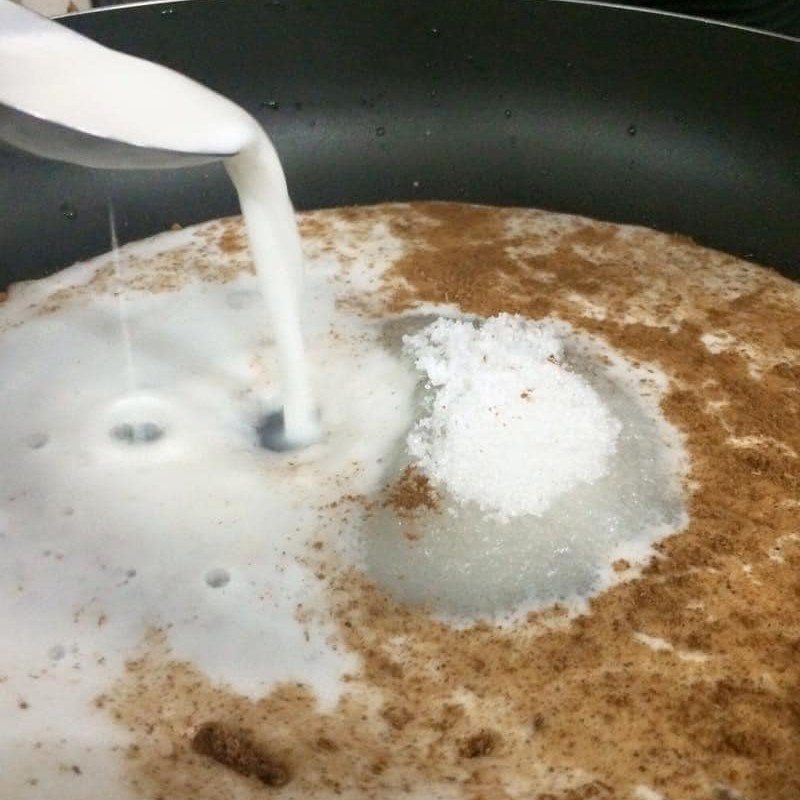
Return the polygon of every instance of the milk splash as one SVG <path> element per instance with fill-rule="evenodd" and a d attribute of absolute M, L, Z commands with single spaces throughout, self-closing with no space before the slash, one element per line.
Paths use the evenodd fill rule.
<path fill-rule="evenodd" d="M 133 392 L 136 386 L 135 368 L 133 358 L 133 350 L 127 306 L 127 298 L 123 286 L 122 268 L 120 263 L 119 246 L 114 209 L 113 204 L 109 200 L 109 223 L 111 247 L 111 255 L 114 271 L 120 335 L 128 387 L 129 392 Z"/>

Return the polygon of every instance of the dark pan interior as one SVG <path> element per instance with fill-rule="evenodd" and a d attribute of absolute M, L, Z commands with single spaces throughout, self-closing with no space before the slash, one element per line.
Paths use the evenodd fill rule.
<path fill-rule="evenodd" d="M 667 15 L 584 3 L 510 0 L 378 0 L 339 4 L 326 0 L 187 0 L 175 3 L 123 7 L 67 17 L 64 23 L 109 46 L 167 64 L 232 97 L 263 121 L 283 158 L 295 204 L 304 208 L 394 200 L 443 199 L 541 207 L 683 233 L 705 244 L 779 268 L 786 274 L 800 279 L 800 44 L 796 40 Z M 42 161 L 5 150 L 0 153 L 0 285 L 37 276 L 109 248 L 108 199 L 113 199 L 121 241 L 131 241 L 170 227 L 237 212 L 235 197 L 220 165 L 162 172 L 102 172 Z"/>

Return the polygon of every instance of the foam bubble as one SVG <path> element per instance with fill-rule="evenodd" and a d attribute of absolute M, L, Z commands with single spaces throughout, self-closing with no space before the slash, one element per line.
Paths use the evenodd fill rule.
<path fill-rule="evenodd" d="M 207 571 L 205 577 L 205 581 L 208 586 L 212 588 L 220 588 L 225 586 L 230 582 L 231 578 L 230 574 L 226 569 L 218 568 Z"/>

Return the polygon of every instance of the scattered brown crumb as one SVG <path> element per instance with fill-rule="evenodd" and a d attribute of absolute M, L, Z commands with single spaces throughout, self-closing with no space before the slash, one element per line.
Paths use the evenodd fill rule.
<path fill-rule="evenodd" d="M 612 569 L 616 572 L 623 572 L 629 570 L 631 566 L 629 562 L 625 559 L 619 559 L 614 561 L 612 565 Z"/>
<path fill-rule="evenodd" d="M 421 509 L 433 509 L 437 508 L 439 501 L 438 495 L 431 485 L 427 477 L 414 466 L 407 466 L 394 484 L 389 488 L 387 497 L 384 503 L 384 507 L 389 507 L 402 516 L 409 516 Z"/>
<path fill-rule="evenodd" d="M 383 717 L 393 728 L 400 729 L 404 728 L 413 718 L 413 714 L 406 708 L 392 704 L 384 706 L 380 713 Z"/>
<path fill-rule="evenodd" d="M 325 736 L 319 736 L 316 741 L 317 747 L 321 750 L 329 752 L 334 752 L 339 749 L 338 745 L 332 740 Z"/>
<path fill-rule="evenodd" d="M 577 787 L 554 793 L 545 793 L 537 795 L 536 800 L 617 800 L 618 796 L 610 786 L 600 781 L 592 781 Z"/>
<path fill-rule="evenodd" d="M 499 745 L 500 739 L 499 735 L 495 732 L 490 730 L 483 730 L 470 736 L 463 740 L 459 746 L 459 754 L 464 758 L 476 758 L 491 755 Z"/>
<path fill-rule="evenodd" d="M 218 722 L 207 722 L 200 726 L 192 738 L 192 747 L 195 752 L 208 757 L 242 775 L 256 778 L 269 787 L 282 787 L 290 781 L 290 773 L 287 766 L 255 744 L 247 733 L 230 728 Z"/>
<path fill-rule="evenodd" d="M 180 223 L 176 222 L 175 222 L 170 226 L 169 230 L 172 231 L 178 231 L 183 229 L 183 227 Z"/>
<path fill-rule="evenodd" d="M 21 699 L 18 703 L 18 708 L 22 710 L 26 710 L 30 708 L 30 704 L 26 701 Z"/>
<path fill-rule="evenodd" d="M 222 233 L 218 240 L 218 246 L 223 253 L 229 254 L 241 251 L 247 249 L 247 241 L 245 232 L 243 226 L 233 222 L 229 222 L 224 225 Z"/>

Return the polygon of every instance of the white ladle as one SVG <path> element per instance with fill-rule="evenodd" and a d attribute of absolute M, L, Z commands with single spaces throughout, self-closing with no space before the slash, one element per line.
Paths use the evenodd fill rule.
<path fill-rule="evenodd" d="M 236 155 L 252 139 L 255 122 L 243 109 L 219 94 L 166 67 L 112 50 L 8 0 L 0 0 L 0 138 L 15 146 L 44 157 L 100 168 L 165 168 L 195 165 Z"/>

